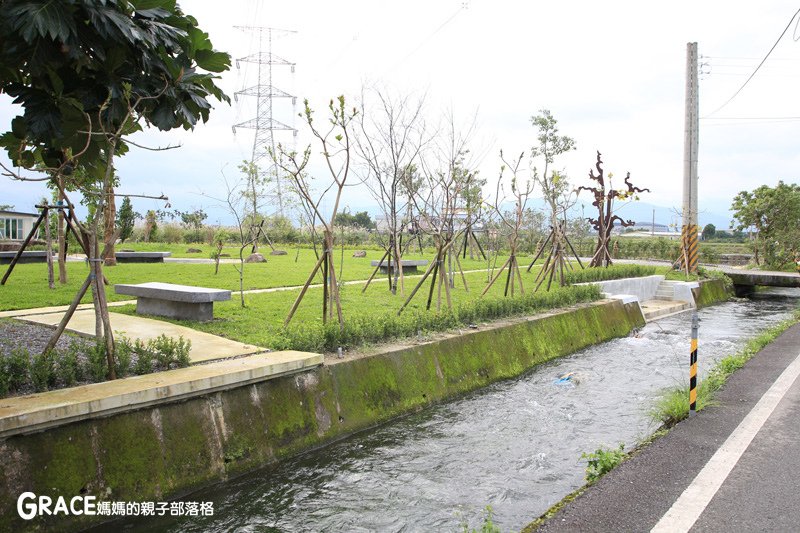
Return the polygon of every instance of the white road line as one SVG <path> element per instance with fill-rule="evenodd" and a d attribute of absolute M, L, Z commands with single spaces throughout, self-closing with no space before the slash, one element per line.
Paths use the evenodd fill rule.
<path fill-rule="evenodd" d="M 650 533 L 663 533 L 688 532 L 710 502 L 751 442 L 800 374 L 800 353 L 797 358 L 789 365 L 708 462 L 674 504 L 653 528 Z"/>

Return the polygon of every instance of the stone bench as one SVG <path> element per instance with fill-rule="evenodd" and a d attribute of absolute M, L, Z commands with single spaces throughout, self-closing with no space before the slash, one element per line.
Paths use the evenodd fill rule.
<path fill-rule="evenodd" d="M 429 261 L 427 260 L 401 260 L 401 264 L 403 273 L 418 273 L 418 267 L 424 267 L 428 265 Z M 388 273 L 388 261 L 382 261 L 380 264 L 380 271 L 385 274 Z M 372 260 L 370 264 L 374 267 L 379 266 L 379 260 Z M 394 270 L 395 266 L 394 262 L 392 262 L 392 270 Z"/>
<path fill-rule="evenodd" d="M 26 263 L 43 263 L 47 261 L 47 252 L 43 250 L 39 251 L 24 251 L 17 263 L 19 264 Z M 11 262 L 18 252 L 16 251 L 2 251 L 0 254 L 0 264 L 10 264 Z"/>
<path fill-rule="evenodd" d="M 161 316 L 183 320 L 208 321 L 213 320 L 213 302 L 231 300 L 231 291 L 227 290 L 189 286 L 158 282 L 150 282 L 139 284 L 115 284 L 115 293 L 129 295 L 137 297 L 136 313 Z"/>
<path fill-rule="evenodd" d="M 115 256 L 118 263 L 163 263 L 165 258 L 171 256 L 171 252 L 116 252 Z"/>

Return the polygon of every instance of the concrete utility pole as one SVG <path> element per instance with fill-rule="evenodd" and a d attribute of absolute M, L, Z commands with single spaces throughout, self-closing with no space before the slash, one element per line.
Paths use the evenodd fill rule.
<path fill-rule="evenodd" d="M 681 266 L 687 273 L 696 273 L 698 261 L 698 189 L 697 185 L 698 179 L 697 170 L 698 156 L 699 112 L 698 83 L 698 60 L 697 43 L 687 43 L 687 58 L 685 112 L 684 167 L 683 197 L 682 214 L 682 247 Z"/>

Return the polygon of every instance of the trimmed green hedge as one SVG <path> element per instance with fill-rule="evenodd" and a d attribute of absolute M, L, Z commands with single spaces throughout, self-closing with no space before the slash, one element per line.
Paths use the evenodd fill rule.
<path fill-rule="evenodd" d="M 500 318 L 530 314 L 600 299 L 602 294 L 597 286 L 574 286 L 554 289 L 548 292 L 530 293 L 513 298 L 482 298 L 459 305 L 452 310 L 446 309 L 439 311 L 408 310 L 398 317 L 394 312 L 378 315 L 356 316 L 348 319 L 341 331 L 336 321 L 325 324 L 303 323 L 291 325 L 282 332 L 272 347 L 277 350 L 296 350 L 316 352 L 334 352 L 340 347 L 348 348 L 365 344 L 372 344 L 416 335 L 432 331 L 442 331 L 466 326 L 476 323 Z"/>
<path fill-rule="evenodd" d="M 656 274 L 658 267 L 633 264 L 620 264 L 611 266 L 604 268 L 588 268 L 581 270 L 575 270 L 565 273 L 566 282 L 570 285 L 581 283 L 594 282 L 635 277 L 642 277 Z"/>

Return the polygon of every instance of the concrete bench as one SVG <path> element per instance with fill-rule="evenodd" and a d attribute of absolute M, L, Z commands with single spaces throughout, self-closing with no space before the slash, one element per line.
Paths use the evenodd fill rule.
<path fill-rule="evenodd" d="M 129 295 L 137 297 L 136 313 L 161 316 L 183 320 L 208 321 L 213 320 L 213 302 L 231 300 L 231 291 L 227 290 L 189 286 L 157 282 L 149 282 L 135 285 L 123 284 L 115 284 L 115 293 Z"/>
<path fill-rule="evenodd" d="M 171 256 L 171 252 L 116 252 L 115 255 L 118 263 L 163 263 L 165 258 Z"/>
<path fill-rule="evenodd" d="M 429 261 L 427 260 L 401 260 L 401 265 L 403 273 L 418 273 L 418 267 L 424 267 L 428 265 Z M 388 261 L 382 261 L 380 264 L 380 272 L 386 274 L 388 270 Z M 372 260 L 370 264 L 374 267 L 379 266 L 379 260 Z M 394 262 L 392 262 L 392 270 L 394 270 L 395 266 Z"/>
<path fill-rule="evenodd" d="M 18 264 L 27 263 L 43 263 L 47 261 L 47 252 L 43 250 L 39 251 L 24 251 L 18 261 Z M 10 264 L 11 262 L 18 252 L 16 251 L 2 251 L 0 254 L 0 264 Z"/>

